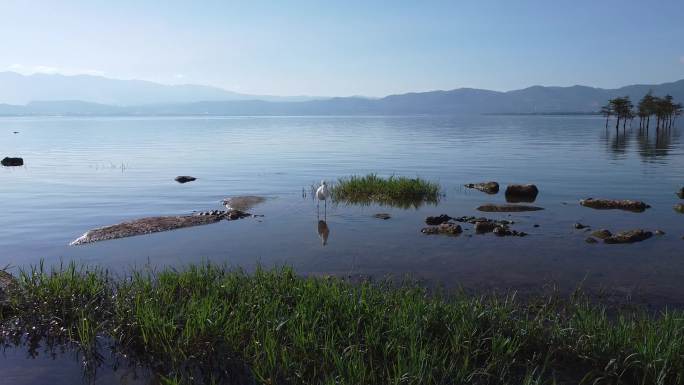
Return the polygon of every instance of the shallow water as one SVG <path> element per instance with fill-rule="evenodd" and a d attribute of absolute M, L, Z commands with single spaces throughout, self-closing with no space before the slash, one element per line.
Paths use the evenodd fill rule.
<path fill-rule="evenodd" d="M 136 265 L 175 266 L 207 260 L 248 268 L 259 265 L 290 264 L 303 273 L 382 277 L 406 275 L 433 283 L 476 290 L 509 289 L 534 292 L 550 283 L 569 289 L 579 284 L 620 298 L 629 296 L 649 304 L 682 305 L 684 264 L 684 216 L 671 209 L 679 200 L 674 192 L 684 184 L 684 158 L 678 130 L 644 134 L 635 127 L 617 136 L 613 128 L 605 129 L 602 118 L 582 116 L 443 116 L 437 117 L 239 117 L 213 118 L 0 118 L 0 156 L 23 156 L 25 167 L 0 169 L 0 266 L 21 267 L 44 260 L 48 265 L 73 260 L 123 270 Z M 316 205 L 308 192 L 312 183 L 372 172 L 387 175 L 419 176 L 440 182 L 445 194 L 440 203 L 407 210 L 389 207 L 332 205 L 320 208 L 319 216 L 327 222 L 328 240 L 322 245 Z M 448 237 L 421 235 L 425 215 L 482 215 L 474 209 L 482 203 L 504 203 L 503 192 L 493 196 L 462 188 L 463 183 L 497 180 L 504 190 L 507 183 L 536 183 L 541 190 L 536 202 L 545 211 L 484 216 L 516 220 L 514 228 L 531 234 L 525 238 L 497 238 L 493 235 Z M 222 198 L 243 194 L 266 196 L 268 200 L 251 211 L 265 216 L 76 247 L 67 245 L 88 229 L 146 216 L 185 214 L 200 210 L 219 209 Z M 667 234 L 633 245 L 586 245 L 586 232 L 573 229 L 576 222 L 617 231 L 639 227 L 664 230 Z M 598 211 L 578 206 L 579 198 L 592 197 L 640 199 L 654 206 L 645 212 Z M 198 177 L 197 181 L 180 185 L 173 180 L 178 174 Z M 389 212 L 393 218 L 383 221 L 372 217 L 376 212 Z"/>

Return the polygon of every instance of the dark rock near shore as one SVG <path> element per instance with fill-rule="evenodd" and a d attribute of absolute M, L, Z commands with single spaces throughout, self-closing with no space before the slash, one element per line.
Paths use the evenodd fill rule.
<path fill-rule="evenodd" d="M 24 164 L 23 158 L 17 157 L 4 157 L 0 162 L 2 166 L 10 167 L 23 166 Z"/>
<path fill-rule="evenodd" d="M 10 274 L 3 270 L 0 270 L 0 308 L 7 299 L 8 292 L 14 289 L 17 283 L 16 278 Z"/>
<path fill-rule="evenodd" d="M 656 234 L 654 235 L 661 236 L 667 234 L 662 230 L 659 229 L 654 232 Z"/>
<path fill-rule="evenodd" d="M 425 234 L 435 234 L 458 235 L 463 231 L 460 225 L 451 222 L 447 222 L 434 226 L 427 227 L 422 229 L 421 232 Z"/>
<path fill-rule="evenodd" d="M 266 198 L 258 196 L 236 196 L 227 198 L 222 201 L 223 205 L 230 209 L 242 210 L 243 211 L 248 210 L 266 201 Z"/>
<path fill-rule="evenodd" d="M 684 204 L 678 204 L 674 206 L 674 210 L 677 212 L 684 214 Z"/>
<path fill-rule="evenodd" d="M 506 201 L 512 203 L 516 203 L 523 202 L 530 203 L 535 201 L 539 191 L 535 184 L 530 184 L 513 184 L 507 186 L 505 193 Z"/>
<path fill-rule="evenodd" d="M 574 228 L 577 229 L 582 230 L 580 229 L 584 229 L 590 227 L 579 222 L 574 224 Z"/>
<path fill-rule="evenodd" d="M 432 225 L 433 226 L 448 222 L 452 219 L 451 217 L 445 214 L 441 214 L 443 215 L 435 216 L 429 216 L 425 219 L 425 223 L 428 225 Z"/>
<path fill-rule="evenodd" d="M 627 211 L 638 212 L 642 212 L 651 207 L 644 202 L 632 200 L 620 200 L 600 199 L 588 198 L 586 199 L 580 200 L 580 205 L 591 208 L 596 209 L 604 210 L 613 209 L 618 209 Z"/>
<path fill-rule="evenodd" d="M 175 179 L 175 181 L 182 184 L 194 181 L 196 180 L 196 178 L 191 176 L 177 176 Z"/>
<path fill-rule="evenodd" d="M 471 189 L 475 189 L 484 192 L 488 194 L 497 194 L 499 191 L 499 185 L 497 182 L 493 181 L 488 181 L 490 182 L 475 183 L 465 184 L 464 186 Z"/>
<path fill-rule="evenodd" d="M 650 238 L 654 235 L 652 232 L 639 229 L 636 230 L 624 231 L 603 240 L 608 244 L 623 244 L 639 242 Z"/>
<path fill-rule="evenodd" d="M 683 187 L 676 193 L 677 195 L 680 199 L 684 199 L 684 187 Z"/>
<path fill-rule="evenodd" d="M 101 241 L 109 240 L 178 229 L 214 223 L 218 222 L 224 219 L 229 220 L 235 220 L 251 216 L 251 214 L 238 210 L 231 210 L 227 211 L 217 210 L 197 213 L 193 215 L 175 216 L 148 217 L 118 224 L 99 228 L 89 231 L 69 244 L 73 246 L 85 244 Z"/>
<path fill-rule="evenodd" d="M 592 236 L 597 238 L 605 240 L 613 235 L 609 230 L 605 229 L 600 229 L 591 233 Z"/>
<path fill-rule="evenodd" d="M 386 213 L 378 213 L 374 215 L 374 218 L 385 220 L 387 220 L 391 218 L 390 214 Z"/>
<path fill-rule="evenodd" d="M 536 211 L 543 210 L 543 208 L 535 206 L 521 205 L 516 205 L 506 204 L 502 205 L 492 204 L 483 205 L 478 207 L 477 210 L 485 212 L 519 212 Z"/>

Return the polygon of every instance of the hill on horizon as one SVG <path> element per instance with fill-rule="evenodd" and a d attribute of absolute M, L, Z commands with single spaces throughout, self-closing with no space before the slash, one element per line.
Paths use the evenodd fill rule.
<path fill-rule="evenodd" d="M 416 92 L 386 96 L 382 98 L 348 97 L 315 98 L 309 97 L 279 97 L 240 94 L 213 87 L 192 85 L 172 86 L 137 80 L 119 80 L 87 75 L 70 76 L 58 75 L 36 75 L 26 76 L 5 72 L 0 74 L 0 104 L 0 115 L 388 115 L 407 114 L 506 113 L 520 114 L 549 113 L 595 113 L 611 98 L 628 95 L 635 103 L 651 89 L 658 96 L 672 95 L 676 101 L 684 102 L 684 79 L 669 83 L 630 85 L 615 89 L 606 89 L 577 85 L 568 87 L 548 86 L 536 86 L 504 92 L 470 88 L 462 88 L 445 91 Z M 25 103 L 15 103 L 18 99 Z M 129 103 L 116 103 L 125 100 Z"/>

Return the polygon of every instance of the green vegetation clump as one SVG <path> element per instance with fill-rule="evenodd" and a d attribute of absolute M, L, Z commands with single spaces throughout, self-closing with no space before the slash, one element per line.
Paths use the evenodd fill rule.
<path fill-rule="evenodd" d="M 376 174 L 369 174 L 365 176 L 353 176 L 341 179 L 331 187 L 332 201 L 356 204 L 367 204 L 376 203 L 393 206 L 404 207 L 418 207 L 424 203 L 437 203 L 440 195 L 440 185 L 420 178 L 414 178 L 391 176 L 387 178 L 380 177 Z"/>
<path fill-rule="evenodd" d="M 249 274 L 212 265 L 189 266 L 186 270 L 139 271 L 116 281 L 108 272 L 70 266 L 48 272 L 40 266 L 20 275 L 18 284 L 0 310 L 3 343 L 11 343 L 13 335 L 41 336 L 49 341 L 64 340 L 87 356 L 103 340 L 112 341 L 116 349 L 149 368 L 170 383 L 347 384 L 575 384 L 684 384 L 684 313 L 666 312 L 654 317 L 635 311 L 610 317 L 604 308 L 574 296 L 567 300 L 551 297 L 523 303 L 512 297 L 474 297 L 463 294 L 447 297 L 415 286 L 365 283 L 354 284 L 335 278 L 299 277 L 289 268 L 262 270 Z"/>

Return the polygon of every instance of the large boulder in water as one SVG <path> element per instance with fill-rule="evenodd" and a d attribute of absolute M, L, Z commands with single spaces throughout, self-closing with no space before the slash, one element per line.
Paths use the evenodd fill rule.
<path fill-rule="evenodd" d="M 649 231 L 647 231 L 640 229 L 635 230 L 625 231 L 616 234 L 610 237 L 604 239 L 604 242 L 608 244 L 622 244 L 639 242 L 648 239 L 652 237 L 653 233 Z"/>
<path fill-rule="evenodd" d="M 23 158 L 17 157 L 5 157 L 0 161 L 0 165 L 8 167 L 23 166 L 24 163 Z"/>
<path fill-rule="evenodd" d="M 511 184 L 513 185 L 508 185 L 505 192 L 506 200 L 511 203 L 524 202 L 534 202 L 539 192 L 537 186 L 533 184 Z"/>
<path fill-rule="evenodd" d="M 620 200 L 600 199 L 588 198 L 586 199 L 580 200 L 580 205 L 591 208 L 604 210 L 613 209 L 617 209 L 636 212 L 642 212 L 651 207 L 642 201 L 628 200 Z"/>
<path fill-rule="evenodd" d="M 499 185 L 497 182 L 493 181 L 488 181 L 490 182 L 475 183 L 465 184 L 464 186 L 471 189 L 475 189 L 484 192 L 488 194 L 497 194 L 499 191 Z"/>

